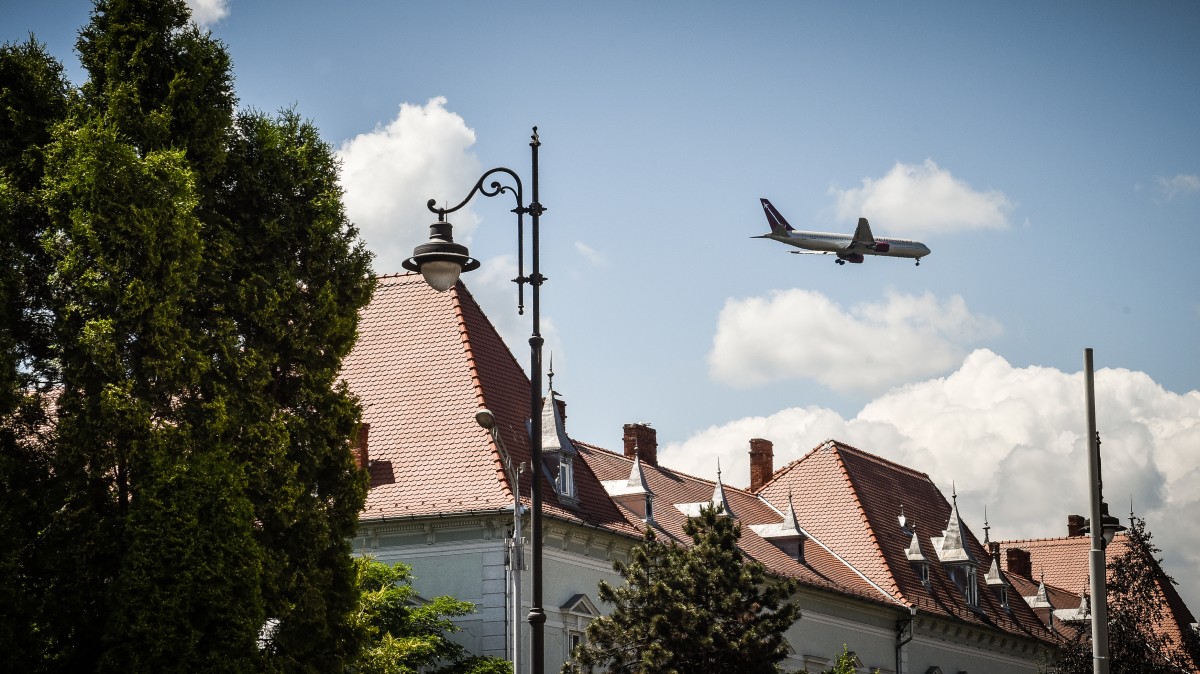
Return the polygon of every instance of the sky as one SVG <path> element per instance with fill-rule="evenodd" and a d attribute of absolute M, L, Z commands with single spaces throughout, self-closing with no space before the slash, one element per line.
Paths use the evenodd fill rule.
<path fill-rule="evenodd" d="M 457 204 L 488 168 L 509 167 L 532 189 L 529 138 L 536 124 L 540 139 L 542 330 L 572 438 L 619 450 L 623 423 L 648 422 L 658 430 L 660 463 L 694 474 L 746 486 L 750 437 L 772 439 L 778 468 L 832 437 L 929 474 L 979 536 L 986 517 L 993 540 L 1065 536 L 1067 514 L 1088 512 L 1083 349 L 1094 348 L 1097 424 L 1103 443 L 1104 493 L 1114 515 L 1144 517 L 1192 612 L 1200 613 L 1200 90 L 1200 3 L 1180 0 L 1138 3 L 609 2 L 605 3 L 192 0 L 194 15 L 231 53 L 240 108 L 271 112 L 293 108 L 314 123 L 342 161 L 346 209 L 374 253 L 376 273 L 396 273 L 434 220 L 425 203 Z M 462 278 L 523 364 L 529 364 L 530 315 L 516 312 L 516 221 L 509 196 L 476 199 L 451 217 L 456 239 L 484 264 Z M 862 265 L 834 265 L 832 257 L 789 255 L 784 244 L 750 237 L 767 232 L 759 198 L 768 197 L 796 228 L 850 234 L 858 217 L 868 217 L 876 235 L 921 239 L 933 252 L 918 266 L 905 259 L 869 258 Z M 32 33 L 62 60 L 76 85 L 86 79 L 72 48 L 91 11 L 87 0 L 0 1 L 0 40 L 17 41 Z"/>

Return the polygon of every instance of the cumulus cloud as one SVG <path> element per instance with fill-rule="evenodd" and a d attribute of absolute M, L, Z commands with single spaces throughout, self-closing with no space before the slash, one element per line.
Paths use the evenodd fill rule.
<path fill-rule="evenodd" d="M 1158 177 L 1158 189 L 1160 194 L 1167 200 L 1200 192 L 1200 176 L 1192 174 L 1179 174 L 1170 178 Z"/>
<path fill-rule="evenodd" d="M 209 26 L 217 22 L 226 17 L 229 13 L 228 0 L 186 0 L 187 5 L 191 11 L 194 22 L 201 26 Z"/>
<path fill-rule="evenodd" d="M 430 198 L 437 199 L 439 205 L 454 205 L 476 181 L 481 172 L 479 159 L 469 150 L 477 138 L 460 115 L 447 110 L 445 97 L 435 97 L 424 105 L 402 104 L 394 120 L 344 142 L 336 153 L 342 163 L 341 180 L 348 217 L 358 226 L 364 239 L 375 254 L 374 268 L 378 274 L 401 272 L 401 262 L 412 254 L 413 247 L 428 240 L 429 225 L 437 219 L 425 206 Z M 468 207 L 450 216 L 456 242 L 468 244 L 479 220 Z"/>
<path fill-rule="evenodd" d="M 776 469 L 799 457 L 831 437 L 929 474 L 947 495 L 955 484 L 964 520 L 981 537 L 985 505 L 995 540 L 1065 535 L 1067 514 L 1088 514 L 1085 398 L 1082 373 L 1039 367 L 1015 367 L 998 355 L 982 348 L 970 354 L 953 374 L 897 388 L 866 405 L 854 418 L 845 418 L 830 410 L 816 407 L 783 409 L 770 416 L 745 418 L 712 427 L 660 450 L 661 464 L 713 479 L 719 457 L 726 482 L 739 487 L 748 483 L 748 440 L 758 436 L 773 441 Z M 1096 372 L 1097 425 L 1102 439 L 1104 494 L 1114 516 L 1128 512 L 1131 498 L 1135 512 L 1146 520 L 1163 552 L 1168 573 L 1183 581 L 1200 577 L 1200 492 L 1195 489 L 1200 470 L 1200 391 L 1178 394 L 1165 390 L 1144 373 L 1120 369 L 1102 369 Z M 1200 599 L 1185 581 L 1180 589 L 1193 606 Z M 938 530 L 946 523 L 927 523 L 926 530 Z"/>
<path fill-rule="evenodd" d="M 970 345 L 1002 332 L 996 320 L 971 313 L 962 297 L 956 294 L 943 302 L 930 293 L 918 296 L 887 292 L 882 302 L 864 303 L 846 310 L 819 292 L 797 289 L 771 292 L 770 296 L 728 300 L 720 313 L 712 349 L 708 356 L 711 377 L 736 387 L 751 387 L 779 380 L 813 379 L 837 391 L 878 393 L 898 384 L 946 372 L 960 364 Z"/>
<path fill-rule="evenodd" d="M 836 214 L 841 219 L 852 221 L 864 216 L 879 223 L 874 227 L 878 233 L 918 234 L 983 229 L 1000 229 L 1009 227 L 1008 216 L 1014 205 L 1003 192 L 995 190 L 980 192 L 938 165 L 930 158 L 920 165 L 898 163 L 880 179 L 864 178 L 861 187 L 843 190 L 835 187 L 829 190 L 836 201 Z"/>

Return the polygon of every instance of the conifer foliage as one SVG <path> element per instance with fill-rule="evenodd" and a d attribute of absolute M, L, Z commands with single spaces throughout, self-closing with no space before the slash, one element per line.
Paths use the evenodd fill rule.
<path fill-rule="evenodd" d="M 373 290 L 369 255 L 344 215 L 333 150 L 293 110 L 274 115 L 236 111 L 231 64 L 223 45 L 192 23 L 184 0 L 98 0 L 76 46 L 89 79 L 78 88 L 66 83 L 59 65 L 35 39 L 0 49 L 0 444 L 0 672 L 338 671 L 356 655 L 362 638 L 351 618 L 358 598 L 349 546 L 366 483 L 346 447 L 360 420 L 360 408 L 336 375 L 353 342 L 358 314 Z"/>
<path fill-rule="evenodd" d="M 473 604 L 446 596 L 436 597 L 426 602 L 419 602 L 412 584 L 411 566 L 401 563 L 391 565 L 366 557 L 355 559 L 358 586 L 362 594 L 354 619 L 367 639 L 361 658 L 345 670 L 349 674 L 415 674 L 420 671 L 435 674 L 512 674 L 511 662 L 498 658 L 469 655 L 461 645 L 449 639 L 448 635 L 461 630 L 452 619 L 476 612 Z"/>
<path fill-rule="evenodd" d="M 1183 672 L 1193 672 L 1200 661 L 1200 641 L 1194 631 L 1185 630 L 1182 639 L 1175 639 L 1159 627 L 1169 618 L 1163 602 L 1162 586 L 1177 583 L 1162 571 L 1158 548 L 1152 543 L 1152 534 L 1146 529 L 1144 519 L 1133 518 L 1127 533 L 1128 549 L 1108 564 L 1107 602 L 1108 614 L 1109 665 L 1111 674 L 1141 674 Z M 1090 626 L 1085 626 L 1074 640 L 1067 644 L 1060 653 L 1040 668 L 1050 674 L 1086 674 L 1093 671 L 1093 655 Z"/>
<path fill-rule="evenodd" d="M 595 619 L 587 628 L 587 642 L 578 647 L 563 672 L 609 671 L 650 673 L 695 672 L 753 674 L 778 671 L 778 663 L 787 655 L 783 634 L 799 617 L 799 607 L 787 601 L 797 586 L 791 580 L 768 579 L 762 565 L 744 555 L 737 545 L 741 532 L 740 523 L 707 507 L 697 516 L 689 519 L 683 529 L 693 544 L 689 546 L 660 542 L 652 527 L 647 529 L 642 543 L 633 549 L 629 563 L 616 561 L 613 568 L 627 581 L 623 588 L 600 582 L 598 598 L 614 607 L 610 615 Z"/>

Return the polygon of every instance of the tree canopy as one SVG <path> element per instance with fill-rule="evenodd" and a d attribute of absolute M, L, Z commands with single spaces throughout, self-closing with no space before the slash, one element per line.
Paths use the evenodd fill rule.
<path fill-rule="evenodd" d="M 614 568 L 626 582 L 617 588 L 601 580 L 597 596 L 614 607 L 611 614 L 592 620 L 587 629 L 587 641 L 573 652 L 573 661 L 564 665 L 563 673 L 600 671 L 656 673 L 695 672 L 752 674 L 778 671 L 778 664 L 787 654 L 783 633 L 800 617 L 799 607 L 787 601 L 796 588 L 794 581 L 768 578 L 764 566 L 744 555 L 737 544 L 741 534 L 740 523 L 707 507 L 697 517 L 689 518 L 683 530 L 691 539 L 691 546 L 660 542 L 653 528 L 648 527 L 642 542 L 633 548 L 629 562 L 614 561 Z"/>
<path fill-rule="evenodd" d="M 365 479 L 346 447 L 360 420 L 360 407 L 336 375 L 355 338 L 357 314 L 373 290 L 369 255 L 343 210 L 334 151 L 297 112 L 236 111 L 231 62 L 223 45 L 191 22 L 184 0 L 98 0 L 76 46 L 89 79 L 76 88 L 37 40 L 0 46 L 0 463 L 0 603 L 0 670 L 33 672 L 336 671 L 355 658 L 362 638 L 352 618 L 358 596 L 349 545 L 365 495 Z"/>

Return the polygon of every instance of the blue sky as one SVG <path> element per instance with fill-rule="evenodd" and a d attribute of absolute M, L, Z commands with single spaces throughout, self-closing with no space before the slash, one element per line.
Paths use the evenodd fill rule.
<path fill-rule="evenodd" d="M 1053 4 L 845 3 L 534 3 L 231 0 L 195 7 L 232 54 L 240 105 L 270 111 L 292 107 L 313 120 L 343 158 L 347 208 L 377 256 L 377 273 L 398 272 L 400 259 L 428 234 L 427 198 L 457 202 L 486 168 L 508 165 L 529 180 L 529 127 L 540 127 L 545 334 L 574 438 L 616 449 L 622 423 L 645 421 L 657 427 L 665 464 L 713 478 L 719 458 L 729 484 L 745 486 L 749 437 L 773 439 L 778 467 L 832 436 L 926 472 L 948 493 L 954 483 L 967 524 L 979 532 L 986 504 L 993 537 L 1062 536 L 1067 514 L 1087 512 L 1082 365 L 1084 347 L 1094 347 L 1107 498 L 1114 513 L 1145 515 L 1192 610 L 1200 609 L 1200 495 L 1200 266 L 1200 6 L 1194 2 Z M 485 265 L 464 279 L 525 364 L 529 319 L 515 313 L 515 235 L 510 202 L 492 198 L 452 217 L 457 235 Z M 767 230 L 758 199 L 767 196 L 796 227 L 849 232 L 860 215 L 870 218 L 876 234 L 921 238 L 934 252 L 921 263 L 878 258 L 840 268 L 827 257 L 789 255 L 779 243 L 749 238 Z M 32 31 L 83 81 L 72 46 L 91 9 L 87 1 L 5 2 L 0 5 L 0 38 L 19 41 Z"/>

